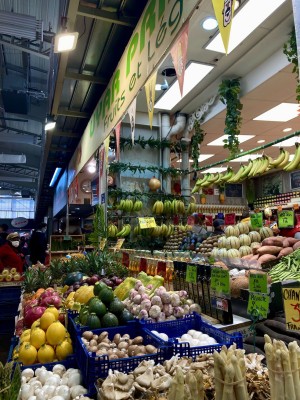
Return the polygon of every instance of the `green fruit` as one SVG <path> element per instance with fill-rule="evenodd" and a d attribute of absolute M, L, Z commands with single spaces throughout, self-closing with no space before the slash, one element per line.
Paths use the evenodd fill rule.
<path fill-rule="evenodd" d="M 95 299 L 89 306 L 89 313 L 94 313 L 100 318 L 106 314 L 107 310 L 106 306 L 104 304 L 100 299 L 96 298 Z"/>
<path fill-rule="evenodd" d="M 117 317 L 113 314 L 109 312 L 106 314 L 105 314 L 101 320 L 101 323 L 102 327 L 106 328 L 107 327 L 114 327 L 119 325 L 119 322 Z"/>
<path fill-rule="evenodd" d="M 89 326 L 92 330 L 95 329 L 101 328 L 101 324 L 100 320 L 96 314 L 95 313 L 91 313 L 87 318 L 87 326 Z"/>
<path fill-rule="evenodd" d="M 117 315 L 121 314 L 124 309 L 124 304 L 117 298 L 115 298 L 110 304 L 108 309 L 110 310 L 108 311 L 114 314 Z"/>
<path fill-rule="evenodd" d="M 83 306 L 80 311 L 79 316 L 79 320 L 80 324 L 85 325 L 86 325 L 87 318 L 89 314 L 88 308 L 87 306 Z"/>
<path fill-rule="evenodd" d="M 100 292 L 98 296 L 101 301 L 106 305 L 108 306 L 114 299 L 114 294 L 112 289 L 108 287 L 107 288 L 103 288 Z"/>
<path fill-rule="evenodd" d="M 107 285 L 103 282 L 96 282 L 94 286 L 93 292 L 95 296 L 98 296 L 101 291 L 103 288 L 107 288 Z"/>
<path fill-rule="evenodd" d="M 134 319 L 134 316 L 126 309 L 125 308 L 119 316 L 119 321 L 121 324 L 125 324 L 130 321 Z"/>

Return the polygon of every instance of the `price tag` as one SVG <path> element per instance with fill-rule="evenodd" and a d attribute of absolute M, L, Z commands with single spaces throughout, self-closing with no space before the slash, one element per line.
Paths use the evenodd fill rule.
<path fill-rule="evenodd" d="M 286 322 L 286 329 L 290 331 L 300 331 L 300 287 L 283 287 L 282 292 L 284 307 L 285 316 Z"/>
<path fill-rule="evenodd" d="M 225 219 L 224 219 L 226 227 L 228 225 L 234 225 L 235 223 L 235 213 L 228 213 L 230 214 L 225 214 Z"/>
<path fill-rule="evenodd" d="M 250 274 L 249 283 L 249 290 L 250 292 L 267 293 L 267 275 L 265 274 Z"/>
<path fill-rule="evenodd" d="M 197 283 L 197 273 L 198 269 L 196 265 L 187 265 L 186 274 L 186 282 L 191 283 Z"/>
<path fill-rule="evenodd" d="M 139 217 L 138 219 L 139 221 L 140 229 L 144 229 L 157 227 L 156 226 L 156 222 L 154 218 L 155 217 Z"/>
<path fill-rule="evenodd" d="M 103 251 L 105 247 L 107 240 L 108 239 L 105 238 L 101 239 L 101 240 L 99 244 L 99 249 Z"/>
<path fill-rule="evenodd" d="M 278 224 L 279 228 L 293 228 L 294 226 L 294 211 L 289 210 L 285 210 L 285 211 L 278 212 Z"/>
<path fill-rule="evenodd" d="M 263 214 L 261 213 L 250 214 L 251 225 L 253 229 L 260 228 L 264 227 L 263 226 Z"/>
<path fill-rule="evenodd" d="M 220 268 L 212 268 L 211 273 L 211 290 L 219 294 L 229 295 L 230 293 L 230 284 L 229 271 L 224 270 Z"/>
<path fill-rule="evenodd" d="M 115 246 L 114 247 L 115 250 L 120 250 L 125 240 L 124 238 L 119 238 L 121 239 L 118 239 Z"/>
<path fill-rule="evenodd" d="M 263 318 L 267 318 L 269 306 L 269 295 L 264 293 L 258 293 L 250 292 L 249 295 L 247 313 L 251 315 L 256 316 Z"/>

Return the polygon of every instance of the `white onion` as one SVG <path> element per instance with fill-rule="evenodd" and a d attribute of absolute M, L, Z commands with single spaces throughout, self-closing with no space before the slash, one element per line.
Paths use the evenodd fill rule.
<path fill-rule="evenodd" d="M 21 399 L 24 400 L 28 400 L 30 396 L 33 396 L 34 392 L 34 388 L 28 384 L 26 382 L 21 388 Z"/>
<path fill-rule="evenodd" d="M 69 377 L 68 382 L 68 386 L 72 388 L 73 387 L 77 385 L 80 385 L 81 381 L 81 374 L 77 372 L 73 372 Z"/>
<path fill-rule="evenodd" d="M 62 385 L 58 387 L 57 387 L 55 391 L 55 395 L 57 395 L 62 397 L 66 400 L 69 400 L 70 398 L 70 390 L 68 386 L 66 385 Z"/>
<path fill-rule="evenodd" d="M 53 367 L 52 371 L 54 374 L 58 374 L 61 378 L 63 375 L 66 371 L 66 370 L 65 366 L 61 364 L 58 364 Z"/>
<path fill-rule="evenodd" d="M 34 373 L 33 369 L 29 368 L 27 368 L 23 370 L 21 375 L 22 377 L 26 377 L 27 381 L 28 380 L 34 377 Z"/>

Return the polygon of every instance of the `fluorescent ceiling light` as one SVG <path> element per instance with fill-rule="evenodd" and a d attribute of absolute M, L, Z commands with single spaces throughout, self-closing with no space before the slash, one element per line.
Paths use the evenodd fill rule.
<path fill-rule="evenodd" d="M 263 139 L 259 140 L 258 139 L 257 143 L 260 143 L 258 144 L 263 143 L 266 141 Z"/>
<path fill-rule="evenodd" d="M 224 135 L 206 145 L 211 146 L 224 146 L 224 140 L 228 138 L 228 136 L 226 135 Z M 239 142 L 242 143 L 247 141 L 253 138 L 256 135 L 239 135 L 238 138 L 239 138 Z"/>
<path fill-rule="evenodd" d="M 248 154 L 250 155 L 245 155 L 230 161 L 231 162 L 248 162 L 249 160 L 253 160 L 257 158 L 262 156 L 262 154 Z"/>
<path fill-rule="evenodd" d="M 175 81 L 160 99 L 156 102 L 155 107 L 157 109 L 165 110 L 169 111 L 173 109 L 193 88 L 197 86 L 199 82 L 203 80 L 206 75 L 215 67 L 210 65 L 191 62 L 186 69 L 185 74 L 184 81 L 183 96 L 181 97 L 178 80 Z"/>
<path fill-rule="evenodd" d="M 297 103 L 282 103 L 275 107 L 274 107 L 260 115 L 255 118 L 254 119 L 254 120 L 263 121 L 282 122 L 286 122 L 299 116 L 299 104 Z"/>
<path fill-rule="evenodd" d="M 242 7 L 240 7 L 239 10 L 234 17 L 232 23 L 229 43 L 228 54 L 234 49 L 254 31 L 265 20 L 283 4 L 286 0 L 250 0 Z M 218 52 L 225 53 L 224 47 L 220 33 L 219 32 L 205 48 L 209 50 Z"/>
<path fill-rule="evenodd" d="M 199 159 L 198 157 L 198 162 L 202 162 L 214 156 L 214 154 L 200 154 Z"/>
<path fill-rule="evenodd" d="M 52 187 L 54 186 L 57 180 L 62 169 L 63 168 L 56 168 L 53 175 L 51 180 L 49 186 Z"/>
<path fill-rule="evenodd" d="M 54 52 L 57 53 L 69 51 L 71 51 L 75 49 L 77 42 L 79 33 L 77 32 L 62 32 L 64 33 L 56 34 L 55 37 L 54 48 Z"/>
<path fill-rule="evenodd" d="M 279 143 L 273 145 L 272 147 L 290 147 L 295 146 L 295 143 L 300 142 L 300 138 L 298 137 L 293 137 L 288 139 L 287 139 Z"/>
<path fill-rule="evenodd" d="M 206 170 L 201 172 L 202 173 L 220 173 L 225 171 L 228 169 L 225 167 L 213 167 L 211 168 L 210 168 Z"/>
<path fill-rule="evenodd" d="M 216 19 L 213 17 L 207 17 L 202 23 L 202 28 L 205 30 L 213 30 L 217 28 L 218 27 L 218 23 Z"/>
<path fill-rule="evenodd" d="M 288 132 L 292 131 L 292 128 L 287 128 L 283 129 L 283 132 Z"/>

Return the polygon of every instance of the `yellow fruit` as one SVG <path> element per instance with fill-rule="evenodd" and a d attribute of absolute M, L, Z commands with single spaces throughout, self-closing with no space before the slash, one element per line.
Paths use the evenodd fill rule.
<path fill-rule="evenodd" d="M 46 335 L 44 331 L 40 328 L 37 327 L 32 330 L 31 329 L 30 342 L 36 349 L 39 349 L 46 341 Z"/>
<path fill-rule="evenodd" d="M 73 352 L 73 348 L 71 344 L 68 341 L 64 340 L 64 341 L 56 346 L 56 355 L 58 360 L 60 361 L 66 359 L 69 354 L 70 356 Z"/>
<path fill-rule="evenodd" d="M 40 318 L 36 320 L 36 322 L 35 320 L 31 326 L 31 329 L 38 327 L 40 327 Z"/>
<path fill-rule="evenodd" d="M 65 337 L 65 341 L 66 341 L 71 344 L 72 344 L 72 341 L 70 337 L 66 336 Z"/>
<path fill-rule="evenodd" d="M 41 364 L 48 363 L 53 362 L 53 361 L 55 357 L 55 352 L 52 346 L 47 344 L 43 344 L 38 351 L 37 356 L 38 362 L 43 363 Z"/>
<path fill-rule="evenodd" d="M 57 321 L 59 316 L 59 312 L 58 309 L 54 306 L 52 305 L 48 307 L 45 311 L 45 313 L 49 312 L 53 314 L 55 316 L 55 320 Z"/>
<path fill-rule="evenodd" d="M 49 327 L 46 332 L 46 338 L 48 343 L 52 345 L 57 345 L 62 342 L 65 338 L 65 327 L 58 321 L 54 321 Z"/>
<path fill-rule="evenodd" d="M 22 342 L 30 339 L 31 329 L 25 329 L 27 330 L 23 331 L 22 335 L 20 337 L 20 341 Z"/>
<path fill-rule="evenodd" d="M 19 348 L 19 350 L 26 345 L 31 344 L 28 338 L 28 341 L 26 340 L 20 343 Z"/>
<path fill-rule="evenodd" d="M 40 320 L 40 328 L 46 331 L 51 324 L 57 320 L 52 312 L 47 312 L 45 311 L 41 317 Z"/>
<path fill-rule="evenodd" d="M 31 344 L 27 344 L 21 347 L 19 353 L 19 361 L 23 363 L 25 365 L 30 365 L 35 363 L 37 356 L 37 352 L 36 348 L 32 345 Z"/>

